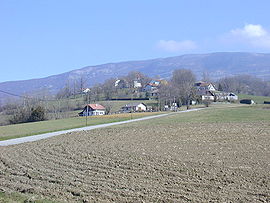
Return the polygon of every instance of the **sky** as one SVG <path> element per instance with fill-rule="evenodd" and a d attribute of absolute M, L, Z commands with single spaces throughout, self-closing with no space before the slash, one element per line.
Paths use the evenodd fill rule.
<path fill-rule="evenodd" d="M 60 0 L 0 0 L 0 82 L 38 78 L 58 74 L 87 66 L 115 62 L 160 58 L 188 54 L 193 54 L 217 52 L 251 52 L 270 53 L 270 0 L 264 0 L 143 0 Z"/>

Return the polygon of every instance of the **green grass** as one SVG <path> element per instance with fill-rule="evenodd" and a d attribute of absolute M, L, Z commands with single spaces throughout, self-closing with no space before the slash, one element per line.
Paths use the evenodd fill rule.
<path fill-rule="evenodd" d="M 86 117 L 75 117 L 71 118 L 55 120 L 51 120 L 38 122 L 10 125 L 4 126 L 0 126 L 0 140 L 4 140 L 22 137 L 51 132 L 76 128 L 82 127 L 86 126 Z M 87 121 L 88 126 L 116 122 L 121 121 L 128 120 L 132 118 L 137 118 L 146 116 L 150 115 L 159 114 L 157 113 L 134 113 L 130 114 L 119 114 L 100 116 L 96 116 L 88 117 Z"/>
<path fill-rule="evenodd" d="M 266 105 L 249 105 L 251 106 L 243 105 L 213 105 L 208 108 L 203 109 L 199 111 L 184 113 L 177 113 L 167 117 L 160 119 L 155 120 L 154 124 L 172 124 L 181 122 L 184 123 L 194 123 L 195 125 L 199 123 L 217 123 L 240 122 L 247 122 L 270 121 L 270 104 L 266 110 Z M 144 122 L 147 126 L 151 121 L 149 120 Z"/>
<path fill-rule="evenodd" d="M 3 203 L 29 203 L 27 202 L 36 203 L 56 203 L 59 201 L 54 201 L 38 197 L 36 196 L 38 195 L 33 195 L 27 194 L 29 195 L 24 195 L 20 193 L 6 193 L 0 192 L 0 202 Z"/>
<path fill-rule="evenodd" d="M 239 99 L 239 100 L 244 99 L 252 99 L 255 103 L 259 104 L 263 104 L 265 100 L 266 101 L 270 101 L 270 97 L 260 96 L 248 95 L 244 94 L 240 94 L 238 95 Z"/>

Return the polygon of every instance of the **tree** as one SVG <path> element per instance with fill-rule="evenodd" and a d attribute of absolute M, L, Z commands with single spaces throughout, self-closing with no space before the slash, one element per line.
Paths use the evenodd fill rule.
<path fill-rule="evenodd" d="M 31 122 L 41 121 L 45 120 L 45 111 L 44 107 L 40 106 L 32 107 L 28 105 L 27 105 L 23 107 L 22 106 L 18 106 L 14 113 L 9 120 L 10 123 L 13 124 Z"/>
<path fill-rule="evenodd" d="M 108 100 L 112 99 L 113 95 L 116 91 L 115 85 L 114 85 L 115 83 L 115 79 L 111 78 L 113 79 L 110 79 L 106 80 L 102 86 L 102 89 L 106 100 Z"/>
<path fill-rule="evenodd" d="M 41 106 L 37 106 L 36 108 L 32 108 L 31 111 L 31 113 L 28 119 L 28 122 L 32 122 L 41 121 L 45 120 L 45 109 Z"/>
<path fill-rule="evenodd" d="M 72 94 L 72 92 L 70 86 L 70 81 L 67 81 L 67 82 L 63 88 L 57 93 L 56 97 L 57 99 L 66 98 L 70 97 Z"/>
<path fill-rule="evenodd" d="M 187 69 L 176 69 L 178 70 L 174 70 L 171 81 L 172 85 L 175 90 L 174 95 L 179 101 L 180 104 L 180 102 L 187 105 L 187 108 L 189 108 L 190 101 L 195 93 L 194 84 L 196 80 L 196 78 L 192 71 Z"/>
<path fill-rule="evenodd" d="M 131 88 L 134 86 L 134 82 L 136 79 L 139 83 L 140 81 L 143 87 L 144 86 L 151 80 L 149 77 L 138 71 L 133 71 L 129 72 L 127 76 L 124 77 L 124 78 L 127 82 L 129 87 Z"/>
<path fill-rule="evenodd" d="M 244 94 L 248 94 L 262 96 L 270 96 L 270 90 L 269 92 L 270 87 L 269 83 L 265 82 L 262 80 L 253 76 L 247 75 L 237 75 L 237 76 L 221 78 L 218 82 L 218 88 L 226 92 L 231 92 Z"/>
<path fill-rule="evenodd" d="M 208 71 L 203 71 L 202 76 L 202 81 L 206 82 L 210 82 L 211 80 L 210 75 Z"/>

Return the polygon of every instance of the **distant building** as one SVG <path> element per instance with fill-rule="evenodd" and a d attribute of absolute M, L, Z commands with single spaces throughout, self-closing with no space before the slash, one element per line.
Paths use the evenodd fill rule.
<path fill-rule="evenodd" d="M 215 89 L 214 85 L 211 85 L 213 84 L 207 82 L 199 81 L 198 83 L 197 81 L 194 85 L 197 91 L 197 93 L 196 94 L 200 96 L 202 101 L 206 101 L 204 100 L 211 101 L 215 101 L 216 98 L 214 93 Z"/>
<path fill-rule="evenodd" d="M 233 93 L 229 93 L 227 96 L 227 100 L 230 101 L 237 101 L 238 100 L 238 96 L 237 95 Z"/>
<path fill-rule="evenodd" d="M 142 86 L 141 82 L 140 82 L 136 80 L 132 82 L 134 82 L 134 88 L 141 88 Z"/>
<path fill-rule="evenodd" d="M 196 82 L 195 85 L 194 85 L 197 90 L 197 95 L 201 96 L 202 101 L 206 101 L 204 100 L 211 101 L 229 101 L 231 102 L 236 101 L 238 100 L 238 96 L 236 94 L 219 91 L 216 90 L 214 85 L 211 83 L 205 82 L 199 81 L 201 82 Z"/>
<path fill-rule="evenodd" d="M 203 93 L 207 91 L 216 91 L 216 90 L 213 84 L 211 83 L 199 81 L 200 82 L 196 82 L 195 85 L 196 89 L 197 87 L 197 91 Z"/>
<path fill-rule="evenodd" d="M 89 88 L 85 88 L 82 92 L 85 94 L 89 93 L 91 90 Z"/>
<path fill-rule="evenodd" d="M 105 115 L 105 107 L 99 104 L 88 104 L 84 107 L 83 111 L 79 113 L 79 116 L 90 116 L 101 115 Z"/>
<path fill-rule="evenodd" d="M 202 102 L 203 101 L 215 101 L 216 99 L 215 94 L 211 91 L 206 91 L 205 94 L 201 95 Z"/>
<path fill-rule="evenodd" d="M 127 88 L 128 86 L 127 82 L 125 81 L 127 80 L 122 79 L 118 79 L 117 81 L 116 79 L 114 86 L 120 88 Z"/>
<path fill-rule="evenodd" d="M 131 111 L 136 112 L 140 112 L 145 111 L 147 110 L 147 106 L 143 103 L 129 103 L 122 107 L 122 111 L 125 112 L 133 112 Z"/>
<path fill-rule="evenodd" d="M 167 81 L 165 83 L 165 80 L 152 80 L 144 87 L 144 91 L 149 92 L 153 92 L 151 91 L 157 90 L 157 89 L 161 84 L 165 84 Z"/>

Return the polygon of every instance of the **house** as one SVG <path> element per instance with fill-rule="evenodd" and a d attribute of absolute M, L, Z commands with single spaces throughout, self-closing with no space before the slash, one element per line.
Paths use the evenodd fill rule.
<path fill-rule="evenodd" d="M 117 81 L 116 79 L 114 86 L 120 88 L 127 88 L 128 86 L 127 81 L 123 79 L 118 79 Z"/>
<path fill-rule="evenodd" d="M 238 96 L 236 94 L 232 93 L 228 93 L 227 98 L 228 101 L 237 101 L 238 100 Z"/>
<path fill-rule="evenodd" d="M 85 94 L 89 93 L 91 90 L 89 88 L 85 88 L 85 90 L 84 88 L 82 92 Z"/>
<path fill-rule="evenodd" d="M 136 80 L 132 82 L 134 83 L 133 84 L 134 88 L 141 88 L 142 86 L 141 82 L 140 82 Z"/>
<path fill-rule="evenodd" d="M 122 111 L 125 112 L 140 112 L 145 111 L 147 110 L 147 106 L 143 103 L 129 103 L 122 107 Z"/>
<path fill-rule="evenodd" d="M 144 87 L 144 91 L 146 92 L 150 92 L 156 90 L 157 90 L 158 85 L 149 83 Z"/>
<path fill-rule="evenodd" d="M 84 108 L 82 112 L 79 113 L 79 116 L 88 116 L 101 115 L 105 115 L 105 107 L 99 104 L 87 104 Z"/>
<path fill-rule="evenodd" d="M 149 92 L 153 92 L 151 91 L 157 90 L 158 86 L 161 84 L 161 80 L 152 80 L 144 87 L 144 91 Z"/>
<path fill-rule="evenodd" d="M 214 92 L 216 92 L 216 90 L 213 84 L 207 82 L 199 81 L 200 82 L 196 82 L 194 85 L 197 90 L 197 95 L 201 96 L 202 101 L 208 100 L 209 101 L 216 101 L 217 99 L 217 97 Z"/>
<path fill-rule="evenodd" d="M 215 101 L 216 99 L 216 97 L 213 91 L 206 91 L 205 94 L 201 95 L 202 101 Z"/>

